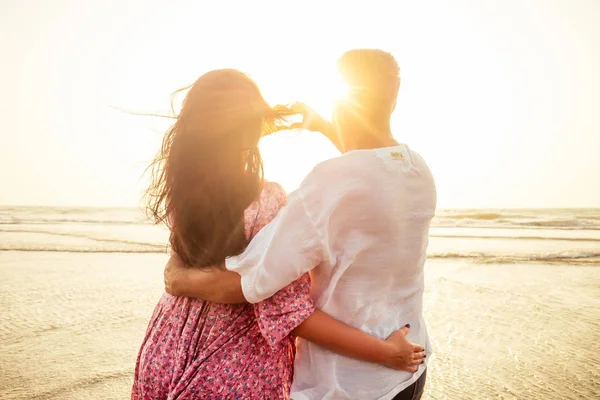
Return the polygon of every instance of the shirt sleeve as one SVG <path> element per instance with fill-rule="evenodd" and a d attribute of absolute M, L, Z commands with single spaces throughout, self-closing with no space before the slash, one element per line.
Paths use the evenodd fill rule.
<path fill-rule="evenodd" d="M 279 342 L 290 334 L 294 329 L 308 318 L 315 311 L 315 306 L 310 296 L 310 276 L 306 273 L 299 279 L 280 290 L 271 297 L 254 305 L 255 313 L 260 330 L 270 346 L 276 347 Z"/>
<path fill-rule="evenodd" d="M 256 235 L 241 255 L 227 259 L 226 268 L 240 274 L 243 293 L 248 302 L 256 303 L 271 297 L 278 291 L 299 278 L 320 263 L 323 255 L 321 239 L 306 210 L 301 188 L 289 196 L 287 205 L 281 209 L 277 216 Z"/>
<path fill-rule="evenodd" d="M 317 266 L 330 257 L 324 237 L 329 229 L 331 213 L 339 207 L 340 200 L 347 197 L 340 183 L 345 181 L 338 178 L 345 172 L 326 163 L 317 166 L 304 180 L 298 189 L 289 195 L 287 205 L 280 210 L 277 216 L 256 235 L 242 254 L 225 260 L 227 269 L 241 274 L 241 285 L 246 300 L 251 303 L 257 303 L 271 296 Z"/>

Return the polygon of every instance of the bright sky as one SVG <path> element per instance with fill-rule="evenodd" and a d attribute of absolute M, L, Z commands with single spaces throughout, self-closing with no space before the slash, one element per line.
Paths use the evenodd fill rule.
<path fill-rule="evenodd" d="M 167 121 L 124 114 L 111 107 L 146 112 L 167 111 L 171 92 L 190 83 L 210 69 L 230 66 L 251 74 L 271 102 L 305 101 L 324 111 L 331 107 L 328 86 L 336 58 L 349 48 L 374 47 L 393 52 L 401 65 L 403 81 L 393 127 L 396 138 L 424 155 L 438 181 L 439 207 L 600 207 L 600 2 L 596 0 L 554 0 L 308 1 L 84 0 L 0 0 L 0 204 L 137 206 L 143 186 L 142 172 L 157 150 Z M 294 189 L 317 162 L 336 155 L 332 146 L 317 134 L 301 133 L 269 138 L 261 144 L 268 178 L 281 182 L 289 190 Z"/>

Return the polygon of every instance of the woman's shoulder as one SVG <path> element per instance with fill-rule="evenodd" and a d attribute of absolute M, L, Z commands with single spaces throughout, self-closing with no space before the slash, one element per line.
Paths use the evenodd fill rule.
<path fill-rule="evenodd" d="M 246 236 L 250 238 L 254 236 L 261 229 L 273 219 L 274 219 L 278 212 L 286 203 L 287 199 L 287 195 L 282 186 L 275 182 L 265 181 L 259 200 L 253 203 L 246 209 L 245 216 Z"/>
<path fill-rule="evenodd" d="M 276 202 L 280 204 L 280 205 L 284 205 L 287 199 L 287 194 L 284 188 L 278 183 L 269 181 L 265 181 L 260 197 L 260 203 Z"/>

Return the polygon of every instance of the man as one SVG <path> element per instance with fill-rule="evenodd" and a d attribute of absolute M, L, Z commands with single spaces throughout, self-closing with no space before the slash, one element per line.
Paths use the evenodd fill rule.
<path fill-rule="evenodd" d="M 172 260 L 166 271 L 167 289 L 174 294 L 188 295 L 218 302 L 260 302 L 309 271 L 311 275 L 311 295 L 318 308 L 341 321 L 380 338 L 386 337 L 406 324 L 410 324 L 409 341 L 425 344 L 425 355 L 431 354 L 431 347 L 422 314 L 423 274 L 429 227 L 437 203 L 434 181 L 423 159 L 405 145 L 399 144 L 392 135 L 390 121 L 400 85 L 399 68 L 393 56 L 380 50 L 350 50 L 338 60 L 339 71 L 350 89 L 347 97 L 336 105 L 332 125 L 303 105 L 296 106 L 304 115 L 304 129 L 323 132 L 344 155 L 318 164 L 296 191 L 289 196 L 289 201 L 276 218 L 253 239 L 242 255 L 226 261 L 226 269 L 238 273 L 189 271 L 198 275 L 178 279 L 176 258 Z M 413 373 L 393 370 L 340 356 L 307 341 L 299 340 L 291 399 L 417 399 L 421 397 L 425 379 L 426 362 Z"/>

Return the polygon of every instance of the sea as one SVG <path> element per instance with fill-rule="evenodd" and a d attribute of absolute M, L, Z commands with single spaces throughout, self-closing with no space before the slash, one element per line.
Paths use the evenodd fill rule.
<path fill-rule="evenodd" d="M 431 227 L 426 272 L 425 315 L 436 353 L 430 367 L 424 399 L 600 399 L 600 209 L 466 209 L 438 210 Z M 60 208 L 15 206 L 0 208 L 0 399 L 128 399 L 137 353 L 152 311 L 163 290 L 162 270 L 168 257 L 168 229 L 152 224 L 140 209 L 114 208 Z"/>

